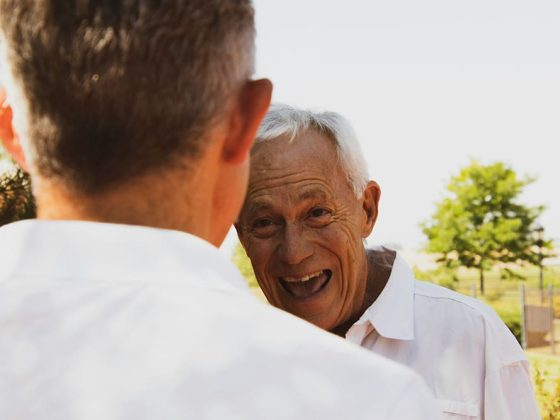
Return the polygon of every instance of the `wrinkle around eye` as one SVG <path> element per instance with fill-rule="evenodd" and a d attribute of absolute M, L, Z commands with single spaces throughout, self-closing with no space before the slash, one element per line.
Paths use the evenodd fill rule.
<path fill-rule="evenodd" d="M 269 219 L 257 219 L 252 223 L 252 227 L 255 228 L 263 228 L 269 226 L 273 224 L 273 221 Z"/>
<path fill-rule="evenodd" d="M 271 219 L 264 218 L 260 218 L 255 220 L 251 222 L 249 227 L 251 232 L 253 236 L 260 238 L 264 238 L 272 236 L 277 232 L 280 227 L 278 223 Z"/>
<path fill-rule="evenodd" d="M 319 228 L 327 226 L 334 221 L 334 216 L 333 211 L 327 208 L 320 207 L 316 207 L 309 211 L 307 218 L 307 223 L 311 225 L 312 227 Z"/>
<path fill-rule="evenodd" d="M 319 207 L 315 207 L 317 208 L 313 208 L 309 213 L 309 217 L 318 218 L 331 215 L 331 211 L 325 208 Z"/>

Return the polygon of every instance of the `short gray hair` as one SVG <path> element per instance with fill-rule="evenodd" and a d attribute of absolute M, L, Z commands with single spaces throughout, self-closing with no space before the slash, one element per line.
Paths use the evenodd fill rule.
<path fill-rule="evenodd" d="M 335 141 L 337 153 L 340 162 L 349 182 L 358 198 L 362 195 L 369 179 L 368 168 L 354 130 L 348 120 L 336 112 L 318 112 L 300 109 L 284 104 L 272 104 L 258 131 L 256 142 L 271 140 L 283 136 L 290 136 L 291 139 L 295 138 L 299 131 L 307 129 L 311 127 L 329 136 Z"/>
<path fill-rule="evenodd" d="M 113 0 L 109 1 L 91 0 L 0 0 L 0 46 L 3 76 L 7 79 L 10 97 L 19 99 L 16 125 L 34 173 L 61 181 L 72 190 L 85 194 L 98 194 L 149 172 L 174 165 L 181 166 L 186 162 L 194 164 L 206 146 L 209 129 L 224 116 L 253 71 L 254 39 L 254 11 L 250 0 Z"/>

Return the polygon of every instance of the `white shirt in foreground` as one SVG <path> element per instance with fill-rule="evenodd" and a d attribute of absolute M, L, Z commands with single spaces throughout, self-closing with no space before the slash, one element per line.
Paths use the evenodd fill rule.
<path fill-rule="evenodd" d="M 410 370 L 347 343 L 287 314 L 261 303 L 248 291 L 241 276 L 216 248 L 193 236 L 178 232 L 138 227 L 82 222 L 51 222 L 25 221 L 0 228 L 0 419 L 104 420 L 181 419 L 433 419 L 438 417 L 435 401 L 419 377 Z"/>
<path fill-rule="evenodd" d="M 521 348 L 514 337 L 494 311 L 479 301 L 430 283 L 417 281 L 403 259 L 397 254 L 387 285 L 377 299 L 347 333 L 347 339 L 373 351 L 412 368 L 422 376 L 435 395 L 446 419 L 535 420 L 540 418 L 530 378 L 529 365 Z"/>

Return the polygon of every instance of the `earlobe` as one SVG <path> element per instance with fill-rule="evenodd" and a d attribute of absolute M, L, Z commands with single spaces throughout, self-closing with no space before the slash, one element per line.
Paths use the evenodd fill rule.
<path fill-rule="evenodd" d="M 16 162 L 21 168 L 27 171 L 27 166 L 22 148 L 18 137 L 13 128 L 13 112 L 11 107 L 7 101 L 5 90 L 0 87 L 0 139 L 4 147 L 8 153 Z"/>
<path fill-rule="evenodd" d="M 232 115 L 232 121 L 226 142 L 224 146 L 224 160 L 231 164 L 240 164 L 246 161 L 248 157 L 260 123 L 267 111 L 270 104 L 272 92 L 272 83 L 267 79 L 252 81 L 248 81 L 243 88 L 238 101 Z"/>
<path fill-rule="evenodd" d="M 371 233 L 375 225 L 378 215 L 378 209 L 381 192 L 379 185 L 374 181 L 369 181 L 364 191 L 363 196 L 363 203 L 362 203 L 364 215 L 364 222 L 362 232 L 362 237 L 364 238 L 368 237 Z"/>

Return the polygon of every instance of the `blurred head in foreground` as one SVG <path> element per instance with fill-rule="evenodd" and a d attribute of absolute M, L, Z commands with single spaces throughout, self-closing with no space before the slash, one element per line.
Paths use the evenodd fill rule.
<path fill-rule="evenodd" d="M 7 93 L 0 115 L 0 133 L 7 150 L 32 176 L 38 208 L 38 217 L 46 219 L 81 219 L 146 225 L 184 230 L 219 245 L 237 215 L 246 189 L 248 154 L 259 123 L 270 102 L 271 85 L 267 80 L 252 81 L 254 32 L 253 10 L 249 1 L 213 0 L 153 2 L 149 1 L 77 1 L 0 0 L 0 37 L 2 81 Z"/>

